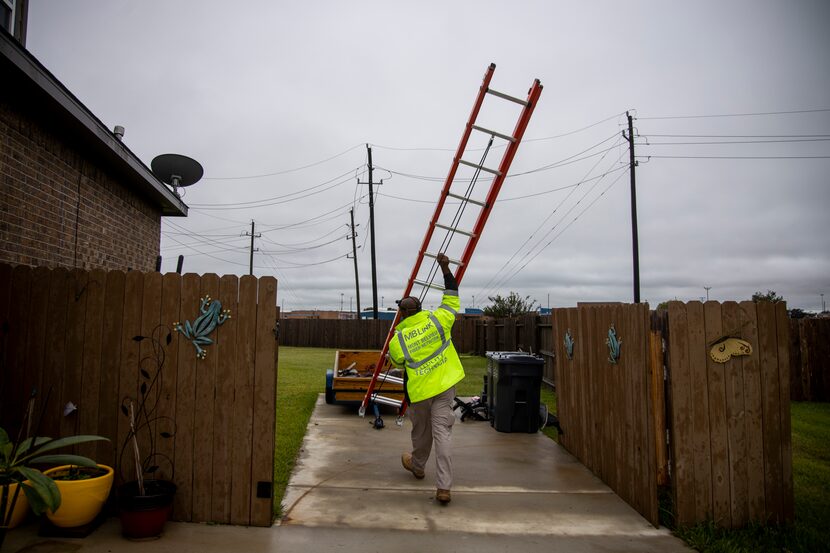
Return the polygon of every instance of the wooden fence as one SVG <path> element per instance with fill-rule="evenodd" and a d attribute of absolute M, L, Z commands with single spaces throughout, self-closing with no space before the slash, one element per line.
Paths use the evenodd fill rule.
<path fill-rule="evenodd" d="M 670 381 L 669 420 L 671 431 L 672 483 L 676 520 L 683 525 L 709 520 L 722 527 L 740 527 L 751 521 L 791 521 L 793 517 L 793 492 L 789 398 L 789 362 L 790 330 L 785 304 L 779 303 L 693 302 L 670 302 L 668 312 L 668 373 Z M 740 337 L 751 345 L 752 354 L 733 358 L 725 363 L 716 363 L 709 354 L 712 346 L 724 336 Z"/>
<path fill-rule="evenodd" d="M 453 343 L 458 352 L 483 355 L 488 351 L 530 351 L 542 355 L 546 361 L 543 378 L 551 385 L 554 380 L 553 349 L 550 316 L 529 315 L 517 318 L 494 319 L 478 317 L 466 317 L 462 315 L 457 319 L 452 332 Z M 280 343 L 285 346 L 338 348 L 343 349 L 381 349 L 387 336 L 391 322 L 378 320 L 281 319 L 280 324 Z"/>
<path fill-rule="evenodd" d="M 153 354 L 150 340 L 134 341 L 134 336 L 158 334 L 164 344 L 174 322 L 195 319 L 199 314 L 201 296 L 217 297 L 232 316 L 212 334 L 205 359 L 197 359 L 193 344 L 175 331 L 164 351 L 165 355 L 157 413 L 175 420 L 175 436 L 165 440 L 160 435 L 171 428 L 161 422 L 154 428 L 158 453 L 170 459 L 173 465 L 159 463 L 161 476 L 173 479 L 178 487 L 174 505 L 175 520 L 266 526 L 272 523 L 272 497 L 276 378 L 276 279 L 207 275 L 67 270 L 0 265 L 0 420 L 11 435 L 19 424 L 26 398 L 33 385 L 41 391 L 41 399 L 51 390 L 40 435 L 100 434 L 112 440 L 82 447 L 79 451 L 113 467 L 127 468 L 129 455 L 120 463 L 120 450 L 129 425 L 120 411 L 122 397 L 139 395 L 139 365 Z M 78 409 L 64 416 L 64 407 L 71 401 Z"/>
<path fill-rule="evenodd" d="M 657 465 L 653 399 L 651 391 L 649 310 L 647 304 L 591 306 L 553 310 L 552 336 L 557 345 L 555 366 L 558 398 L 558 414 L 563 431 L 561 444 L 654 525 L 658 523 Z M 622 342 L 619 359 L 611 363 L 607 341 L 611 327 Z M 564 344 L 566 332 L 574 340 L 572 355 L 568 354 Z"/>
<path fill-rule="evenodd" d="M 791 376 L 790 383 L 791 399 L 795 401 L 815 401 L 826 402 L 830 401 L 830 319 L 791 319 L 790 324 L 790 360 Z"/>
<path fill-rule="evenodd" d="M 331 319 L 281 319 L 279 326 L 279 340 L 281 345 L 303 347 L 317 347 L 343 349 L 381 349 L 387 336 L 392 321 L 386 320 L 365 320 L 349 319 L 345 320 Z"/>

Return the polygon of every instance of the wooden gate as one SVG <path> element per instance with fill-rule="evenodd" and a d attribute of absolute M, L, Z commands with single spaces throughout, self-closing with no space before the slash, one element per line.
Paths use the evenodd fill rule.
<path fill-rule="evenodd" d="M 0 265 L 0 420 L 7 431 L 18 427 L 26 398 L 33 386 L 41 390 L 41 400 L 52 389 L 40 434 L 54 437 L 73 433 L 100 434 L 112 440 L 82 448 L 80 452 L 110 466 L 123 468 L 119 455 L 129 424 L 120 411 L 122 397 L 139 395 L 141 360 L 153 355 L 151 340 L 135 341 L 134 336 L 158 334 L 164 347 L 164 362 L 157 413 L 175 420 L 175 434 L 169 440 L 161 436 L 170 429 L 161 422 L 153 428 L 158 452 L 173 464 L 159 463 L 161 476 L 173 479 L 178 487 L 174 505 L 175 520 L 266 526 L 272 523 L 272 498 L 277 355 L 276 328 L 276 280 L 271 277 L 163 274 L 158 273 L 85 271 Z M 195 346 L 172 328 L 173 322 L 193 321 L 200 313 L 200 297 L 217 298 L 232 316 L 213 333 L 204 359 L 197 358 Z M 78 408 L 65 415 L 63 410 L 70 402 Z"/>
<path fill-rule="evenodd" d="M 669 418 L 671 428 L 672 482 L 677 522 L 684 525 L 709 520 L 722 527 L 740 527 L 751 521 L 763 523 L 791 521 L 793 516 L 793 493 L 789 387 L 789 324 L 785 303 L 747 302 L 669 303 L 668 370 L 671 392 Z M 733 357 L 725 363 L 716 363 L 710 355 L 711 348 L 724 336 L 738 337 L 749 343 L 752 349 L 751 355 Z"/>
<path fill-rule="evenodd" d="M 558 414 L 564 433 L 561 437 L 561 444 L 654 525 L 658 525 L 658 506 L 653 412 L 649 367 L 649 310 L 647 304 L 629 305 L 615 304 L 611 305 L 593 305 L 553 310 L 553 334 L 556 347 L 555 367 L 558 398 Z M 619 359 L 612 363 L 608 341 L 611 328 L 621 343 Z M 572 353 L 565 345 L 566 332 L 573 341 Z"/>

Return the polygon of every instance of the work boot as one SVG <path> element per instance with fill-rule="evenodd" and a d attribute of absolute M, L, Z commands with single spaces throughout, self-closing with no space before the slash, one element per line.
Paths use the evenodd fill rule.
<path fill-rule="evenodd" d="M 444 489 L 437 489 L 436 498 L 440 503 L 446 505 L 451 501 L 451 494 L 450 490 Z"/>
<path fill-rule="evenodd" d="M 405 469 L 410 472 L 418 479 L 422 479 L 426 476 L 423 471 L 417 471 L 414 467 L 412 463 L 412 455 L 409 453 L 403 453 L 401 458 L 402 464 Z"/>

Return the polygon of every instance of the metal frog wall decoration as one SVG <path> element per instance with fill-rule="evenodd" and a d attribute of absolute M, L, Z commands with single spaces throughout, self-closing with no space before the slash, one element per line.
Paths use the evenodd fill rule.
<path fill-rule="evenodd" d="M 710 356 L 716 363 L 726 363 L 731 357 L 735 356 L 750 355 L 752 352 L 752 347 L 750 343 L 739 338 L 731 337 L 724 337 L 717 341 L 710 349 Z"/>
<path fill-rule="evenodd" d="M 222 310 L 221 303 L 217 300 L 211 300 L 210 296 L 205 296 L 201 301 L 200 309 L 201 315 L 196 318 L 192 324 L 186 320 L 183 326 L 178 322 L 173 323 L 173 328 L 180 333 L 186 338 L 191 341 L 196 349 L 197 358 L 202 359 L 206 358 L 206 350 L 201 346 L 205 346 L 215 343 L 207 336 L 218 326 L 224 323 L 227 319 L 231 317 L 229 309 Z"/>

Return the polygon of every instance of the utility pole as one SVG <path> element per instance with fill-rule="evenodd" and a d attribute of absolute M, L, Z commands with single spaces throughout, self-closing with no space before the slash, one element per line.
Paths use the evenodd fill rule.
<path fill-rule="evenodd" d="M 628 137 L 623 130 L 623 137 L 628 140 L 630 148 L 630 173 L 631 207 L 632 238 L 633 254 L 633 277 L 634 303 L 640 303 L 639 253 L 638 242 L 638 231 L 636 201 L 636 187 L 635 168 L 638 164 L 635 160 L 633 132 L 633 119 L 628 110 L 626 113 L 628 121 Z"/>
<path fill-rule="evenodd" d="M 371 147 L 367 143 L 368 163 L 368 174 L 369 178 L 368 183 L 358 183 L 361 184 L 368 184 L 369 188 L 370 229 L 371 259 L 372 280 L 373 302 L 373 319 L 377 320 L 378 316 L 377 285 L 376 268 L 375 241 L 374 214 L 373 170 Z"/>
<path fill-rule="evenodd" d="M 359 282 L 358 273 L 358 265 L 356 251 L 356 236 L 354 220 L 354 210 L 353 207 L 350 211 L 351 223 L 351 238 L 353 245 L 353 252 L 352 256 L 354 260 L 355 282 L 355 289 L 356 295 L 358 320 L 360 320 L 360 314 L 361 310 L 360 305 Z"/>
<path fill-rule="evenodd" d="M 253 256 L 254 252 L 259 250 L 254 248 L 254 239 L 262 236 L 259 234 L 255 234 L 255 221 L 252 220 L 251 225 L 251 233 L 244 233 L 251 236 L 250 251 L 249 274 L 253 276 Z"/>

